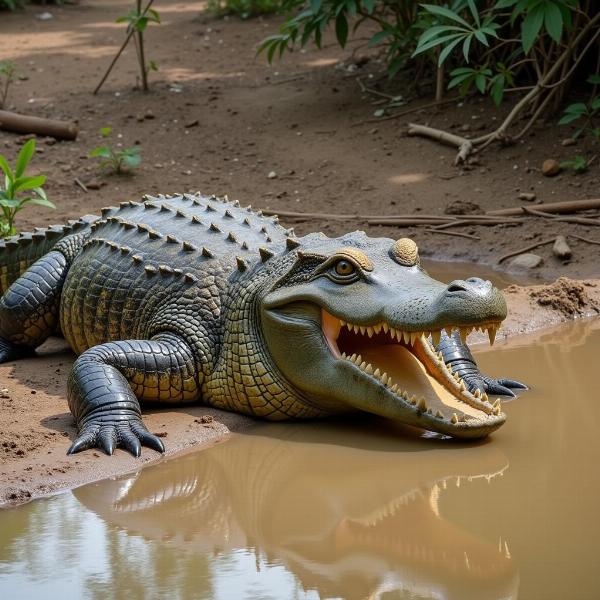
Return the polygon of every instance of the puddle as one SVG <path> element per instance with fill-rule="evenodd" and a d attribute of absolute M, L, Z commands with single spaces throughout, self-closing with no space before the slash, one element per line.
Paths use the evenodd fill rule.
<path fill-rule="evenodd" d="M 4 598 L 136 598 L 297 599 L 312 598 L 377 599 L 531 599 L 598 598 L 600 583 L 597 566 L 600 549 L 600 520 L 596 518 L 600 478 L 600 441 L 596 424 L 597 380 L 600 321 L 582 321 L 479 353 L 479 361 L 488 371 L 527 380 L 535 389 L 506 405 L 508 423 L 487 441 L 475 445 L 427 437 L 384 420 L 368 416 L 316 423 L 260 425 L 206 450 L 163 462 L 133 475 L 92 485 L 0 513 L 0 596 Z"/>

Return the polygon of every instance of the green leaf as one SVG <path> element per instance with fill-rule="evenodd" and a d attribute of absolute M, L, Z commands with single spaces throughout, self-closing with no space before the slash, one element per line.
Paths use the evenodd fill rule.
<path fill-rule="evenodd" d="M 469 62 L 469 57 L 470 47 L 472 40 L 472 36 L 469 36 L 465 38 L 462 49 L 464 58 L 467 63 Z"/>
<path fill-rule="evenodd" d="M 492 81 L 491 85 L 490 94 L 495 105 L 498 106 L 501 104 L 503 98 L 505 83 L 505 76 L 502 74 L 497 74 Z"/>
<path fill-rule="evenodd" d="M 475 76 L 475 77 L 474 81 L 477 88 L 481 94 L 485 94 L 486 82 L 486 78 L 483 74 L 479 73 Z"/>
<path fill-rule="evenodd" d="M 525 54 L 528 54 L 536 40 L 540 31 L 544 18 L 544 10 L 542 5 L 538 4 L 531 10 L 527 14 L 522 24 L 522 44 Z"/>
<path fill-rule="evenodd" d="M 335 25 L 336 37 L 341 47 L 344 48 L 346 44 L 348 37 L 348 22 L 346 18 L 345 14 L 341 13 L 337 16 Z"/>
<path fill-rule="evenodd" d="M 580 115 L 588 113 L 587 112 L 587 105 L 583 103 L 575 103 L 568 105 L 565 109 L 565 113 L 576 113 Z"/>
<path fill-rule="evenodd" d="M 600 96 L 596 96 L 598 97 L 593 98 L 590 104 L 591 109 L 594 111 L 596 111 L 600 109 Z"/>
<path fill-rule="evenodd" d="M 55 209 L 57 207 L 51 201 L 45 198 L 36 197 L 32 197 L 27 199 L 27 203 L 42 206 L 49 208 Z"/>
<path fill-rule="evenodd" d="M 35 139 L 30 139 L 24 144 L 19 153 L 16 161 L 15 172 L 15 177 L 18 178 L 24 173 L 35 151 Z"/>
<path fill-rule="evenodd" d="M 110 148 L 108 147 L 98 147 L 94 149 L 89 153 L 89 157 L 94 157 L 109 158 L 112 156 L 112 152 Z"/>
<path fill-rule="evenodd" d="M 147 28 L 148 22 L 148 17 L 143 16 L 145 17 L 141 17 L 135 22 L 135 27 L 137 31 L 142 32 Z"/>
<path fill-rule="evenodd" d="M 368 43 L 368 47 L 373 47 L 392 35 L 394 33 L 390 30 L 384 30 L 376 33 L 369 39 Z"/>
<path fill-rule="evenodd" d="M 563 22 L 563 17 L 561 12 L 557 5 L 552 3 L 545 3 L 544 20 L 545 27 L 549 35 L 555 42 L 559 42 L 562 36 Z"/>
<path fill-rule="evenodd" d="M 591 84 L 595 85 L 599 85 L 600 83 L 600 76 L 599 74 L 595 74 L 588 77 L 586 81 Z"/>
<path fill-rule="evenodd" d="M 566 114 L 558 121 L 559 125 L 564 125 L 572 122 L 580 118 L 583 115 L 579 114 L 572 113 L 570 114 Z"/>
<path fill-rule="evenodd" d="M 24 191 L 40 187 L 44 184 L 46 180 L 46 176 L 35 176 L 31 177 L 22 177 L 16 180 L 14 184 L 14 192 Z"/>
<path fill-rule="evenodd" d="M 444 44 L 446 42 L 450 42 L 453 40 L 457 40 L 457 43 L 464 39 L 465 34 L 460 33 L 456 33 L 445 36 L 440 37 L 429 41 L 422 45 L 419 44 L 413 54 L 413 57 L 424 52 L 428 51 L 436 46 Z"/>
<path fill-rule="evenodd" d="M 1 200 L 0 198 L 0 206 L 6 207 L 9 208 L 17 208 L 21 205 L 21 200 L 17 199 L 2 198 Z"/>
<path fill-rule="evenodd" d="M 461 40 L 461 37 L 449 43 L 441 52 L 439 56 L 438 62 L 438 66 L 442 66 L 445 61 L 453 50 Z"/>
<path fill-rule="evenodd" d="M 137 167 L 141 162 L 141 156 L 138 154 L 123 154 L 121 158 L 124 164 L 131 168 Z"/>
<path fill-rule="evenodd" d="M 14 174 L 5 157 L 1 154 L 0 155 L 0 168 L 4 173 L 7 179 L 11 181 L 15 178 Z M 9 187 L 7 183 L 5 187 Z"/>
<path fill-rule="evenodd" d="M 157 11 L 153 9 L 149 9 L 146 14 L 149 15 L 149 19 L 154 22 L 159 23 L 161 23 L 160 16 L 160 15 Z"/>
<path fill-rule="evenodd" d="M 420 5 L 433 15 L 448 19 L 460 24 L 470 29 L 471 27 L 464 19 L 450 9 L 440 6 L 427 4 Z"/>
<path fill-rule="evenodd" d="M 439 35 L 452 31 L 465 32 L 465 28 L 460 27 L 451 25 L 442 25 L 438 26 L 431 27 L 424 31 L 420 37 L 418 42 L 420 45 L 424 44 L 428 41 Z"/>
<path fill-rule="evenodd" d="M 479 13 L 475 5 L 475 4 L 474 0 L 467 0 L 467 3 L 471 13 L 477 26 L 479 27 L 480 25 L 480 20 Z"/>
<path fill-rule="evenodd" d="M 112 130 L 112 128 L 110 127 L 104 127 L 100 129 L 100 133 L 102 136 L 103 137 L 107 137 L 111 134 Z"/>
<path fill-rule="evenodd" d="M 514 6 L 517 2 L 517 0 L 498 0 L 494 8 L 497 9 L 510 8 L 508 7 Z"/>
<path fill-rule="evenodd" d="M 362 0 L 362 4 L 366 10 L 366 11 L 369 15 L 372 14 L 375 8 L 375 0 Z"/>

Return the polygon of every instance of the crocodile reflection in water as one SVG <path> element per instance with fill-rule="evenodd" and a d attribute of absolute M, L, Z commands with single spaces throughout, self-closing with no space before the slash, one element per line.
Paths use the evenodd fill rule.
<path fill-rule="evenodd" d="M 416 440 L 392 440 L 360 432 L 321 423 L 319 428 L 279 425 L 262 427 L 254 434 L 237 435 L 211 449 L 166 462 L 120 479 L 80 488 L 74 492 L 79 501 L 109 523 L 136 535 L 165 542 L 179 551 L 214 554 L 249 548 L 261 553 L 271 563 L 282 564 L 298 578 L 304 588 L 317 590 L 321 597 L 378 598 L 386 591 L 427 598 L 491 599 L 516 597 L 519 577 L 506 546 L 481 539 L 446 518 L 442 505 L 446 489 L 481 477 L 491 484 L 507 467 L 507 460 L 495 446 L 483 443 L 476 452 L 456 445 L 433 448 Z"/>

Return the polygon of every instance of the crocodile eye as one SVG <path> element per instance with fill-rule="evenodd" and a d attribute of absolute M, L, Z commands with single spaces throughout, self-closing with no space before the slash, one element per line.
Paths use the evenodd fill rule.
<path fill-rule="evenodd" d="M 335 266 L 335 270 L 336 274 L 342 276 L 346 277 L 354 273 L 355 269 L 354 265 L 350 262 L 342 259 L 342 260 L 338 261 Z"/>

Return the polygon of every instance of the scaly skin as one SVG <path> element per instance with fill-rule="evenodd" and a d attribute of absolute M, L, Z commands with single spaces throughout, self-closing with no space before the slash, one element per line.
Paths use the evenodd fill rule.
<path fill-rule="evenodd" d="M 317 233 L 299 239 L 271 218 L 214 197 L 186 195 L 154 198 L 103 209 L 101 218 L 91 217 L 8 241 L 0 259 L 0 361 L 27 355 L 58 328 L 79 356 L 69 377 L 68 400 L 80 432 L 69 452 L 100 446 L 110 455 L 119 446 L 139 456 L 142 444 L 163 451 L 162 442 L 144 429 L 139 400 L 166 403 L 204 402 L 220 408 L 274 420 L 315 417 L 359 409 L 402 420 L 408 424 L 463 437 L 482 437 L 501 425 L 505 417 L 480 394 L 493 380 L 484 378 L 473 363 L 465 382 L 474 394 L 460 390 L 426 340 L 431 331 L 434 345 L 444 328 L 495 327 L 506 315 L 504 300 L 490 284 L 476 279 L 444 285 L 428 277 L 419 267 L 416 245 L 410 240 L 371 239 L 359 231 L 334 240 Z M 341 321 L 350 322 L 370 337 L 384 322 L 391 338 L 375 335 L 376 354 L 393 346 L 400 364 L 410 371 L 418 361 L 430 376 L 421 375 L 417 386 L 432 394 L 438 412 L 392 388 L 391 379 L 341 354 L 338 343 L 372 346 L 364 334 L 346 342 L 340 332 Z M 442 339 L 441 346 L 452 360 L 473 361 L 461 338 Z M 430 388 L 435 377 L 458 399 L 447 407 Z M 405 332 L 405 343 L 394 339 L 394 332 Z M 401 368 L 394 381 L 402 381 Z"/>

